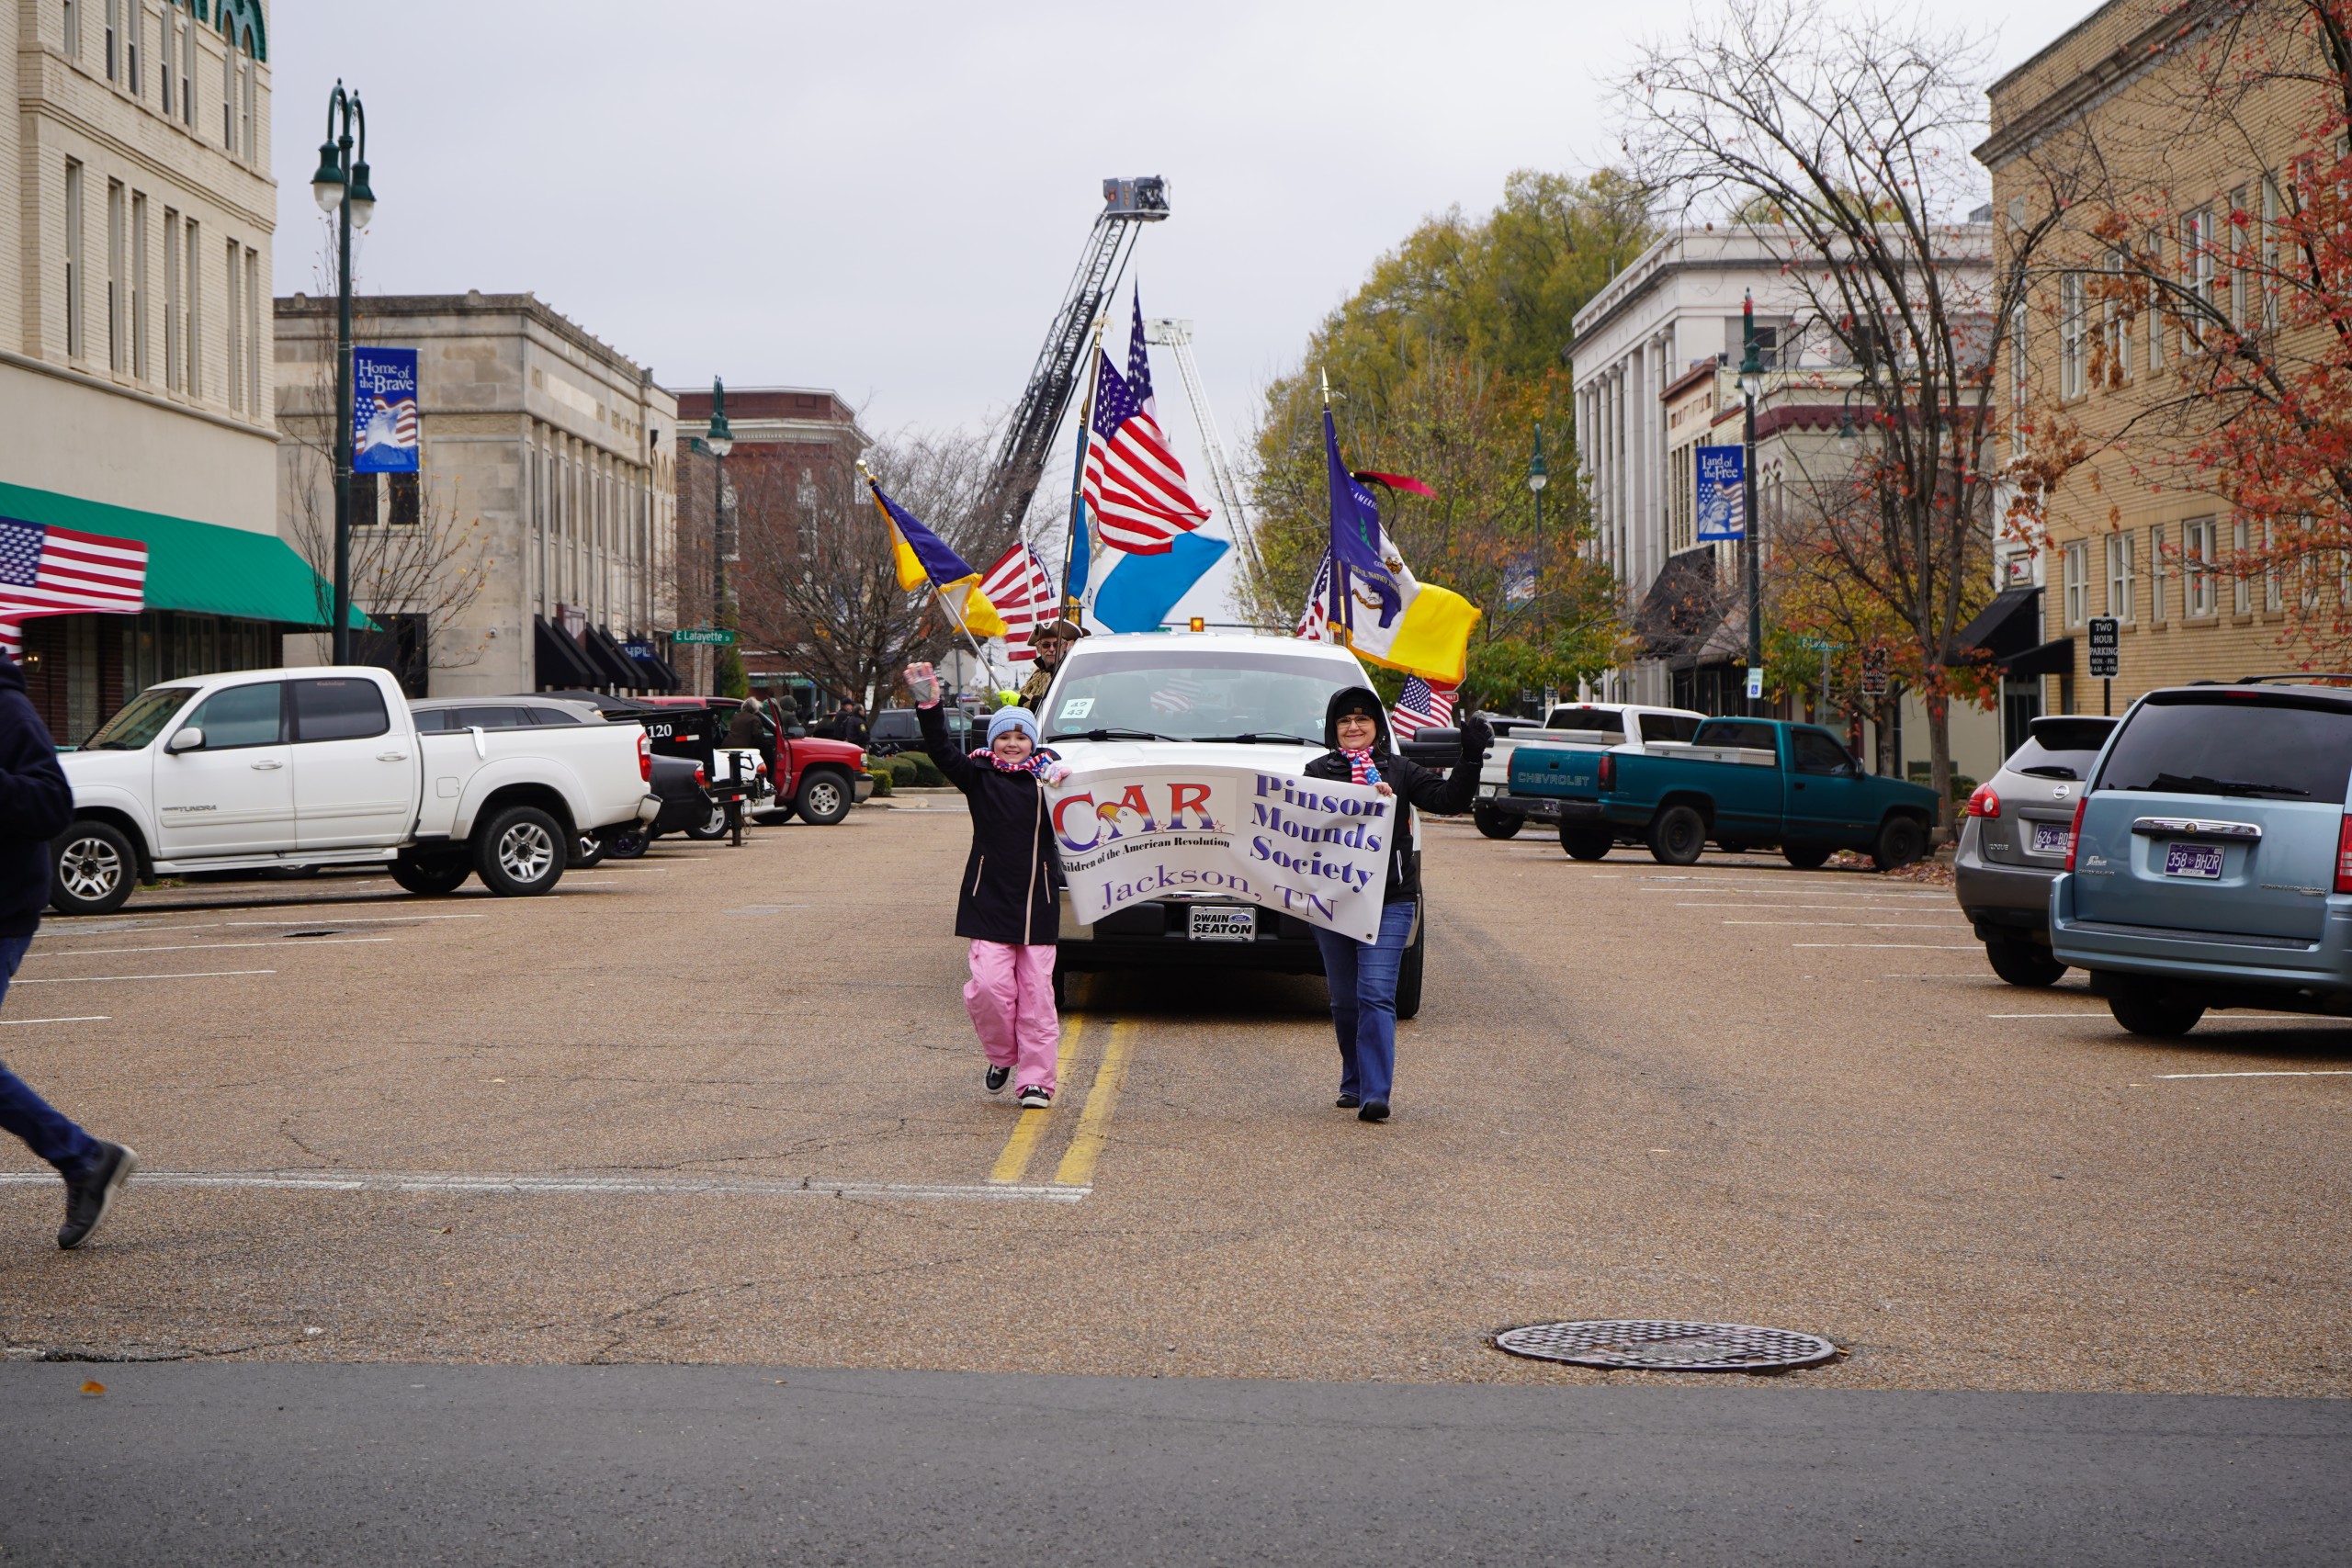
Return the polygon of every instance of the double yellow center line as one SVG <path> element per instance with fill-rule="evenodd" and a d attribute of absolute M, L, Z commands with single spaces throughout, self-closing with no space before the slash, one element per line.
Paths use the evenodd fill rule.
<path fill-rule="evenodd" d="M 1111 1021 L 1102 1055 L 1082 1105 L 1078 1126 L 1052 1179 L 1057 1186 L 1090 1186 L 1107 1138 L 1107 1124 L 1115 1111 L 1126 1063 L 1136 1025 L 1126 1021 Z M 992 1184 L 1014 1184 L 1023 1181 L 1046 1131 L 1052 1108 L 1023 1110 L 988 1179 Z M 1075 1068 L 1082 1058 L 1088 1021 L 1082 1013 L 1068 1015 L 1058 1075 L 1066 1085 L 1075 1078 Z"/>

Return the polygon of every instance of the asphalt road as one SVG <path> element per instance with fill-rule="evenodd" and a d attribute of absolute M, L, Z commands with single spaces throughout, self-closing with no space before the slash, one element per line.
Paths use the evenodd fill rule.
<path fill-rule="evenodd" d="M 1702 1390 L 1494 1388 L 711 1368 L 328 1367 L 279 1365 L 0 1368 L 0 1408 L 7 1411 L 9 1502 L 0 1512 L 0 1561 L 51 1564 L 362 1563 L 656 1564 L 773 1562 L 863 1564 L 1487 1563 L 2263 1565 L 2352 1561 L 2343 1483 L 2352 1449 L 2352 1403 L 2172 1396 L 1869 1393 L 1789 1388 L 1754 1398 Z"/>
<path fill-rule="evenodd" d="M 9 1355 L 465 1363 L 701 1362 L 1116 1375 L 1560 1385 L 1657 1381 L 1507 1359 L 1489 1336 L 1517 1323 L 1606 1315 L 1758 1322 L 1828 1336 L 1847 1354 L 1774 1387 L 2340 1396 L 2347 1392 L 2352 1034 L 2303 1021 L 2221 1020 L 2165 1046 L 2128 1039 L 2076 986 L 2028 993 L 1994 981 L 1943 890 L 1749 859 L 1669 874 L 1642 855 L 1577 865 L 1538 834 L 1491 843 L 1453 824 L 1430 831 L 1430 976 L 1424 1013 L 1403 1032 L 1395 1122 L 1371 1128 L 1330 1109 L 1336 1066 L 1317 981 L 1242 976 L 1107 977 L 1085 985 L 1067 1022 L 1072 1066 L 1055 1111 L 1024 1118 L 980 1091 L 944 875 L 963 856 L 961 809 L 935 797 L 922 810 L 864 808 L 840 828 L 763 829 L 745 850 L 665 840 L 651 858 L 570 876 L 549 899 L 412 898 L 367 877 L 144 893 L 117 918 L 47 925 L 0 1017 L 0 1054 L 74 1114 L 141 1149 L 147 1168 L 98 1246 L 67 1256 L 50 1247 L 58 1191 L 14 1144 L 0 1148 L 0 1333 Z"/>

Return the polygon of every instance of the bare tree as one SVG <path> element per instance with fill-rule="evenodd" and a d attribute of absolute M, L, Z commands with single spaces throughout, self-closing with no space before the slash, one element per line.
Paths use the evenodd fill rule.
<path fill-rule="evenodd" d="M 888 694 L 908 661 L 934 659 L 963 641 L 926 592 L 900 589 L 888 534 L 863 479 L 837 465 L 821 471 L 805 486 L 771 464 L 729 476 L 740 513 L 740 560 L 731 568 L 741 627 L 749 644 L 775 649 L 826 689 L 870 699 Z M 990 435 L 958 431 L 946 434 L 908 433 L 888 439 L 868 453 L 868 463 L 890 496 L 983 572 L 1017 536 L 990 505 Z"/>
<path fill-rule="evenodd" d="M 1946 795 L 1951 774 L 1949 709 L 1953 668 L 1972 660 L 1957 636 L 1989 594 L 1999 464 L 1986 460 L 1995 432 L 1988 386 L 2026 289 L 2027 264 L 2051 220 L 2010 231 L 2001 265 L 1995 265 L 1986 227 L 1959 221 L 1986 193 L 1968 152 L 1986 128 L 1976 45 L 1884 17 L 1853 17 L 1810 0 L 1732 0 L 1716 20 L 1681 44 L 1652 48 L 1628 80 L 1627 150 L 1645 181 L 1679 199 L 1688 214 L 1739 222 L 1765 245 L 1808 305 L 1801 334 L 1820 339 L 1838 371 L 1824 384 L 1855 386 L 1868 434 L 1848 503 L 1823 509 L 1815 538 L 1862 592 L 1884 606 L 1909 642 L 1928 717 L 1935 788 Z"/>

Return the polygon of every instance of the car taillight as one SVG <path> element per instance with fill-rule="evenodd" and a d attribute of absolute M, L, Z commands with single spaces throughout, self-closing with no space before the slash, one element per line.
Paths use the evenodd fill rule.
<path fill-rule="evenodd" d="M 638 739 L 641 782 L 650 783 L 652 776 L 652 756 L 650 735 L 640 730 Z"/>
<path fill-rule="evenodd" d="M 707 787 L 707 781 L 706 770 L 697 765 L 694 774 L 695 788 L 703 789 Z"/>
<path fill-rule="evenodd" d="M 2340 829 L 2338 858 L 2335 881 L 2335 891 L 2339 894 L 2352 894 L 2352 813 L 2346 813 Z"/>
<path fill-rule="evenodd" d="M 1603 753 L 1599 761 L 1597 777 L 1599 789 L 1605 791 L 1614 788 L 1616 769 L 1614 754 Z"/>
<path fill-rule="evenodd" d="M 1996 818 L 2001 815 L 2001 801 L 1990 784 L 1979 784 L 1968 799 L 1965 812 L 1969 817 Z"/>
<path fill-rule="evenodd" d="M 2069 873 L 2075 870 L 2077 849 L 2079 844 L 2084 811 L 2087 805 L 2087 794 L 2078 800 L 2070 826 L 2064 865 L 2064 869 Z"/>

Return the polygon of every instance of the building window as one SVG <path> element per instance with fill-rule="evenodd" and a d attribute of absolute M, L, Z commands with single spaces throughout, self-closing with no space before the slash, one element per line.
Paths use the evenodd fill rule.
<path fill-rule="evenodd" d="M 2133 539 L 2130 534 L 2119 532 L 2109 536 L 2105 544 L 2107 576 L 2106 613 L 2124 624 L 2135 621 L 2135 588 L 2132 554 Z"/>
<path fill-rule="evenodd" d="M 248 51 L 238 59 L 242 91 L 242 141 L 244 159 L 258 164 L 260 161 L 257 135 L 257 73 L 254 61 Z M 250 34 L 247 42 L 250 50 Z"/>
<path fill-rule="evenodd" d="M 2162 300 L 2162 290 L 2152 288 L 2151 306 L 2147 313 L 2146 361 L 2148 370 L 2154 371 L 2163 366 L 2165 358 L 2164 338 L 2165 325 L 2163 310 L 2154 307 Z M 2161 231 L 2151 231 L 2148 238 L 2144 265 L 2147 275 L 2153 279 L 2161 277 L 2163 238 Z"/>
<path fill-rule="evenodd" d="M 2029 310 L 2026 303 L 2021 297 L 2013 308 L 2010 324 L 2010 358 L 2012 418 L 2011 445 L 2012 461 L 2022 461 L 2028 455 L 2029 393 L 2030 386 L 2028 340 Z"/>
<path fill-rule="evenodd" d="M 193 133 L 197 123 L 197 113 L 195 83 L 198 51 L 198 28 L 191 24 L 180 28 L 181 70 L 180 90 L 182 120 Z"/>
<path fill-rule="evenodd" d="M 2082 397 L 2085 391 L 2085 322 L 2083 277 L 2079 272 L 2069 271 L 2060 277 L 2061 398 L 2067 400 Z"/>
<path fill-rule="evenodd" d="M 152 379 L 152 364 L 149 350 L 148 318 L 148 265 L 149 235 L 148 199 L 143 194 L 133 193 L 130 198 L 131 215 L 130 228 L 130 306 L 131 373 L 141 380 Z"/>
<path fill-rule="evenodd" d="M 2082 625 L 2086 615 L 2088 567 L 2086 541 L 2075 541 L 2065 546 L 2062 559 L 2064 584 L 2064 613 L 2065 624 L 2070 626 Z"/>
<path fill-rule="evenodd" d="M 83 247 L 85 223 L 84 165 L 69 159 L 65 166 L 63 195 L 64 251 L 65 258 L 64 296 L 67 355 L 75 359 L 86 355 L 84 302 L 85 273 Z"/>
<path fill-rule="evenodd" d="M 175 62 L 177 52 L 175 42 L 178 27 L 178 14 L 171 0 L 166 0 L 158 20 L 158 72 L 161 111 L 167 119 L 175 114 Z"/>
<path fill-rule="evenodd" d="M 389 476 L 390 503 L 388 524 L 393 526 L 415 526 L 421 523 L 421 475 L 414 473 L 395 473 Z"/>
<path fill-rule="evenodd" d="M 164 364 L 166 390 L 178 391 L 183 385 L 179 347 L 183 327 L 183 287 L 180 256 L 179 216 L 175 209 L 165 209 L 163 226 L 165 301 L 164 333 Z"/>
<path fill-rule="evenodd" d="M 2110 254 L 2108 262 L 2108 276 L 2101 303 L 2099 384 L 2109 389 L 2122 385 L 2128 367 L 2128 338 L 2120 295 L 2126 260 L 2120 249 Z"/>
<path fill-rule="evenodd" d="M 63 50 L 68 58 L 77 60 L 82 56 L 81 10 L 77 0 L 62 0 L 62 14 Z"/>
<path fill-rule="evenodd" d="M 2278 227 L 2281 210 L 2280 192 L 2276 177 L 2266 175 L 2262 182 L 2262 220 L 2260 249 L 2261 325 L 2266 332 L 2276 331 L 2279 321 L 2279 281 L 2278 275 L 2280 250 Z"/>
<path fill-rule="evenodd" d="M 236 151 L 234 129 L 235 106 L 237 101 L 236 84 L 236 52 L 232 38 L 224 49 L 221 72 L 222 138 L 224 148 L 233 155 Z"/>
<path fill-rule="evenodd" d="M 200 400 L 203 394 L 200 376 L 201 304 L 200 232 L 198 223 L 191 218 L 186 221 L 186 267 L 183 284 L 186 292 L 185 343 L 186 356 L 185 389 L 191 398 Z"/>
<path fill-rule="evenodd" d="M 2153 525 L 2149 528 L 2151 577 L 2151 621 L 2160 624 L 2166 619 L 2166 570 L 2164 554 L 2166 530 L 2163 525 Z"/>
<path fill-rule="evenodd" d="M 2253 281 L 2249 275 L 2253 259 L 2251 229 L 2253 221 L 2248 187 L 2241 186 L 2232 192 L 2229 246 L 2230 257 L 2230 320 L 2243 332 L 2254 326 Z"/>
<path fill-rule="evenodd" d="M 2266 522 L 2264 528 L 2264 563 L 2263 568 L 2264 610 L 2276 615 L 2283 610 L 2283 584 L 2277 557 L 2275 523 Z"/>
<path fill-rule="evenodd" d="M 119 182 L 108 181 L 107 201 L 107 262 L 106 296 L 108 339 L 108 368 L 119 374 L 128 368 L 129 338 L 126 291 L 127 234 L 127 192 Z"/>
<path fill-rule="evenodd" d="M 249 248 L 244 251 L 244 286 L 247 412 L 258 419 L 269 419 L 273 412 L 262 370 L 262 326 L 260 306 L 263 287 L 258 271 L 258 251 Z"/>
<path fill-rule="evenodd" d="M 2215 304 L 2216 271 L 2211 212 L 2210 209 L 2185 215 L 2181 220 L 2181 263 L 2184 285 L 2192 298 L 2188 309 L 2184 311 L 2182 348 L 2184 355 L 2193 354 L 2200 344 L 2208 314 Z"/>
<path fill-rule="evenodd" d="M 2210 616 L 2216 613 L 2215 571 L 2217 524 L 2207 518 L 2184 524 L 2185 615 L 2191 618 Z"/>
<path fill-rule="evenodd" d="M 103 37 L 103 68 L 107 79 L 111 82 L 119 81 L 120 61 L 120 11 L 122 0 L 105 0 Z"/>
<path fill-rule="evenodd" d="M 350 525 L 354 527 L 376 527 L 380 522 L 379 475 L 373 472 L 354 472 L 349 477 L 349 511 Z"/>
<path fill-rule="evenodd" d="M 244 406 L 242 281 L 242 249 L 234 240 L 226 241 L 225 324 L 226 374 L 226 400 L 232 411 Z"/>
<path fill-rule="evenodd" d="M 143 96 L 141 47 L 144 27 L 143 0 L 127 0 L 129 9 L 124 37 L 125 50 L 126 86 L 130 95 L 136 98 Z"/>
<path fill-rule="evenodd" d="M 2233 610 L 2235 615 L 2244 615 L 2252 612 L 2252 584 L 2249 578 L 2250 524 L 2242 520 L 2233 523 L 2232 531 L 2233 549 L 2231 579 L 2233 586 Z"/>

